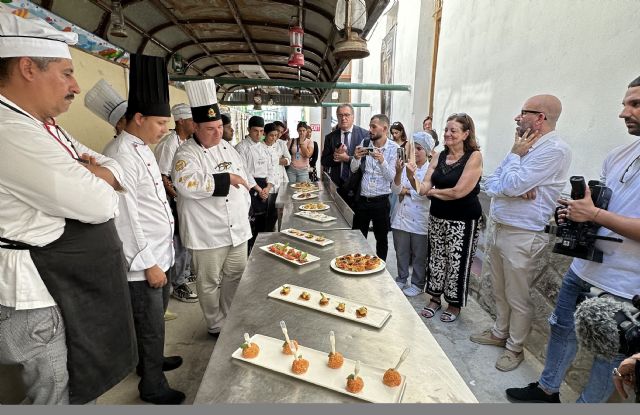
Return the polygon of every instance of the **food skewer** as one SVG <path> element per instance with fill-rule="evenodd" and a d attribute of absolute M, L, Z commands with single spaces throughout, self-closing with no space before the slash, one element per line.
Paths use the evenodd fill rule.
<path fill-rule="evenodd" d="M 336 353 L 335 340 L 335 336 L 334 331 L 330 331 L 330 337 L 331 353 L 335 354 Z"/>
<path fill-rule="evenodd" d="M 410 348 L 407 347 L 402 354 L 398 362 L 394 368 L 394 370 L 396 370 L 397 371 L 401 364 L 404 362 L 408 355 L 410 351 Z"/>
<path fill-rule="evenodd" d="M 286 341 L 290 346 L 291 348 L 291 341 L 288 335 L 288 331 L 286 325 L 284 321 L 280 321 L 280 325 L 282 329 Z M 293 347 L 291 350 L 293 351 Z M 294 351 L 294 355 L 295 357 L 295 353 Z"/>

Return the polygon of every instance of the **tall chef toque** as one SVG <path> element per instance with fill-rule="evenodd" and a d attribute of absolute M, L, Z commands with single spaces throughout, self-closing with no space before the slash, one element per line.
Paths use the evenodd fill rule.
<path fill-rule="evenodd" d="M 163 58 L 136 54 L 130 56 L 129 90 L 128 105 L 126 113 L 128 116 L 132 116 L 136 113 L 140 113 L 145 116 L 171 117 L 169 99 L 168 76 L 166 65 Z"/>
<path fill-rule="evenodd" d="M 221 114 L 217 102 L 217 97 L 215 81 L 211 78 L 197 81 L 189 81 L 185 82 L 185 89 L 187 93 L 191 107 L 191 111 L 194 123 L 201 123 L 219 120 L 221 119 Z"/>
<path fill-rule="evenodd" d="M 78 39 L 78 34 L 71 32 L 63 32 L 56 29 L 41 19 L 27 19 L 8 13 L 0 13 L 0 58 L 19 57 L 43 57 L 71 59 L 71 56 L 68 45 L 73 45 L 77 43 Z"/>
<path fill-rule="evenodd" d="M 114 127 L 125 114 L 127 107 L 127 101 L 119 95 L 117 91 L 108 83 L 102 78 L 85 94 L 84 101 L 85 106 L 100 118 L 106 121 Z"/>

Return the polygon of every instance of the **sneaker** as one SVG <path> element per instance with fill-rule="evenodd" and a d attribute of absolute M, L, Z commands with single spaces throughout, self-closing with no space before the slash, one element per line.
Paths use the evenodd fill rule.
<path fill-rule="evenodd" d="M 506 394 L 509 401 L 513 402 L 544 403 L 560 403 L 559 394 L 558 392 L 552 394 L 548 394 L 541 389 L 538 382 L 534 382 L 523 388 L 512 388 L 506 389 Z"/>
<path fill-rule="evenodd" d="M 197 275 L 193 274 L 191 274 L 186 278 L 186 282 L 190 284 L 193 283 L 195 283 L 197 279 Z"/>
<path fill-rule="evenodd" d="M 506 372 L 516 369 L 524 359 L 524 354 L 525 353 L 521 352 L 517 354 L 514 352 L 506 349 L 498 359 L 495 365 L 496 368 L 501 371 Z"/>
<path fill-rule="evenodd" d="M 402 290 L 407 286 L 405 282 L 396 281 L 397 286 Z"/>
<path fill-rule="evenodd" d="M 487 329 L 480 333 L 473 334 L 470 336 L 470 340 L 475 343 L 483 345 L 489 345 L 501 347 L 505 347 L 506 343 L 506 339 L 497 339 L 492 336 L 492 329 Z"/>
<path fill-rule="evenodd" d="M 189 288 L 187 284 L 182 284 L 174 289 L 171 295 L 176 299 L 180 301 L 191 303 L 198 301 L 198 295 Z"/>
<path fill-rule="evenodd" d="M 413 297 L 417 296 L 422 293 L 422 290 L 416 286 L 412 284 L 411 286 L 408 286 L 403 289 L 403 293 L 408 297 Z"/>
<path fill-rule="evenodd" d="M 168 321 L 172 320 L 177 319 L 178 315 L 176 313 L 170 312 L 168 309 L 164 314 L 164 321 Z"/>

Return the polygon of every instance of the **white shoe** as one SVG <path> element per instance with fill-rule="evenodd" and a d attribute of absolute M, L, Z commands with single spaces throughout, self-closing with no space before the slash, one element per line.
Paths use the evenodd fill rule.
<path fill-rule="evenodd" d="M 408 297 L 413 297 L 417 296 L 422 293 L 422 290 L 417 287 L 418 286 L 412 285 L 403 289 L 403 293 Z"/>

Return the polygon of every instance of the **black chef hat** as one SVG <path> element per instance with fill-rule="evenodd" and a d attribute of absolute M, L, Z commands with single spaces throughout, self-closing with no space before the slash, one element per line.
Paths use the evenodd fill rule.
<path fill-rule="evenodd" d="M 171 113 L 169 101 L 168 76 L 166 65 L 163 58 L 136 54 L 130 54 L 129 91 L 128 104 L 126 115 L 131 116 L 136 113 L 140 113 L 146 116 L 155 116 L 170 117 Z"/>

